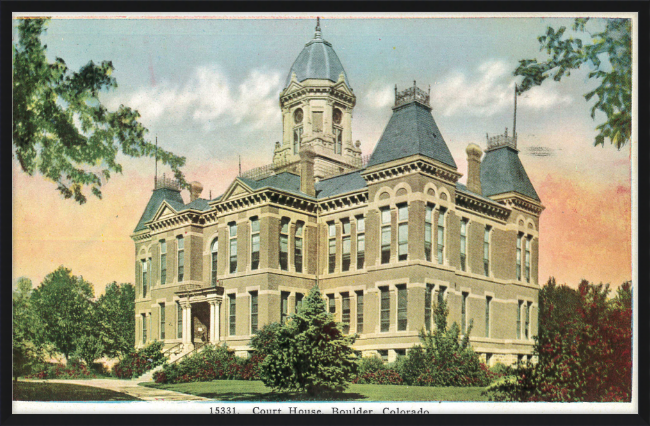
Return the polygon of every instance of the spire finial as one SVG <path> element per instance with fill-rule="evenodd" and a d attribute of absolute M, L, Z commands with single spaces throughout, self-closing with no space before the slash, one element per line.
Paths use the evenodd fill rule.
<path fill-rule="evenodd" d="M 315 39 L 321 39 L 321 32 L 320 23 L 320 19 L 321 18 L 317 17 L 317 24 L 315 30 Z"/>

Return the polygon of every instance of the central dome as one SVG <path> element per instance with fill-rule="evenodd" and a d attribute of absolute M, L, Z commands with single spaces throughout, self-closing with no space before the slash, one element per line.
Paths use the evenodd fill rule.
<path fill-rule="evenodd" d="M 290 70 L 285 83 L 285 89 L 290 83 L 292 75 L 295 72 L 298 82 L 310 79 L 325 79 L 334 82 L 338 81 L 340 73 L 343 73 L 346 84 L 350 87 L 349 81 L 341 63 L 330 43 L 322 39 L 319 24 L 317 24 L 316 33 L 313 39 L 307 43 L 293 64 Z"/>

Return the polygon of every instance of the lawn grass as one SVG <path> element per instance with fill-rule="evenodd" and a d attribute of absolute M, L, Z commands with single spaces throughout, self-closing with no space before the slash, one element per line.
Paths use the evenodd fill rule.
<path fill-rule="evenodd" d="M 377 401 L 487 401 L 487 397 L 480 395 L 485 387 L 424 387 L 410 386 L 354 384 L 349 386 L 346 392 L 334 394 L 328 397 L 321 397 L 316 400 L 362 401 L 366 402 Z M 222 401 L 282 401 L 305 400 L 313 399 L 302 393 L 288 392 L 274 392 L 268 388 L 260 381 L 218 380 L 209 382 L 199 382 L 176 384 L 141 383 L 140 385 L 150 387 L 180 392 Z"/>
<path fill-rule="evenodd" d="M 141 399 L 126 394 L 114 391 L 90 386 L 62 383 L 28 382 L 19 381 L 13 385 L 13 400 L 16 401 L 137 401 Z"/>

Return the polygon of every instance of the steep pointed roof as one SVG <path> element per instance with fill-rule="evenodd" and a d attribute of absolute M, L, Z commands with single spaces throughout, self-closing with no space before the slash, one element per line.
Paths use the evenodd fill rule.
<path fill-rule="evenodd" d="M 517 150 L 507 145 L 503 145 L 496 148 L 487 150 L 484 158 L 481 163 L 481 186 L 483 195 L 487 197 L 510 192 L 517 192 L 540 202 L 540 200 L 519 158 Z"/>
<path fill-rule="evenodd" d="M 368 163 L 368 167 L 418 154 L 431 158 L 456 169 L 456 164 L 436 124 L 429 107 L 417 101 L 414 101 L 392 109 L 393 113 Z"/>
<path fill-rule="evenodd" d="M 137 232 L 146 229 L 145 223 L 152 219 L 158 210 L 163 201 L 166 201 L 173 208 L 178 211 L 184 208 L 185 204 L 180 194 L 180 191 L 167 188 L 160 188 L 154 190 L 150 199 L 134 231 Z"/>

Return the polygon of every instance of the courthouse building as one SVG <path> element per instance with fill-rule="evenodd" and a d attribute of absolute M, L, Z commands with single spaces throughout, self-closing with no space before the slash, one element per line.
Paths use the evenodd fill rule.
<path fill-rule="evenodd" d="M 250 351 L 249 338 L 266 323 L 286 321 L 314 285 L 318 285 L 327 299 L 328 308 L 348 333 L 358 333 L 355 349 L 366 355 L 377 354 L 389 362 L 419 342 L 418 331 L 433 328 L 433 307 L 439 298 L 447 299 L 450 323 L 456 321 L 464 332 L 472 322 L 471 345 L 489 363 L 508 363 L 530 356 L 537 331 L 539 216 L 544 208 L 518 156 L 516 135 L 487 137 L 484 153 L 476 143 L 466 147 L 467 159 L 454 159 L 431 113 L 430 94 L 414 85 L 400 92 L 396 89 L 392 116 L 369 159 L 361 156 L 360 143 L 352 138 L 352 114 L 357 99 L 346 73 L 331 44 L 323 39 L 318 24 L 314 38 L 306 44 L 291 68 L 279 98 L 283 127 L 282 139 L 276 143 L 271 164 L 239 174 L 223 194 L 213 199 L 201 198 L 202 184 L 193 181 L 187 205 L 176 182 L 165 178 L 157 179 L 153 193 L 133 234 L 136 257 L 136 346 L 157 340 L 183 354 L 206 342 L 225 343 L 242 356 Z M 459 183 L 458 161 L 468 161 L 467 186 Z"/>

